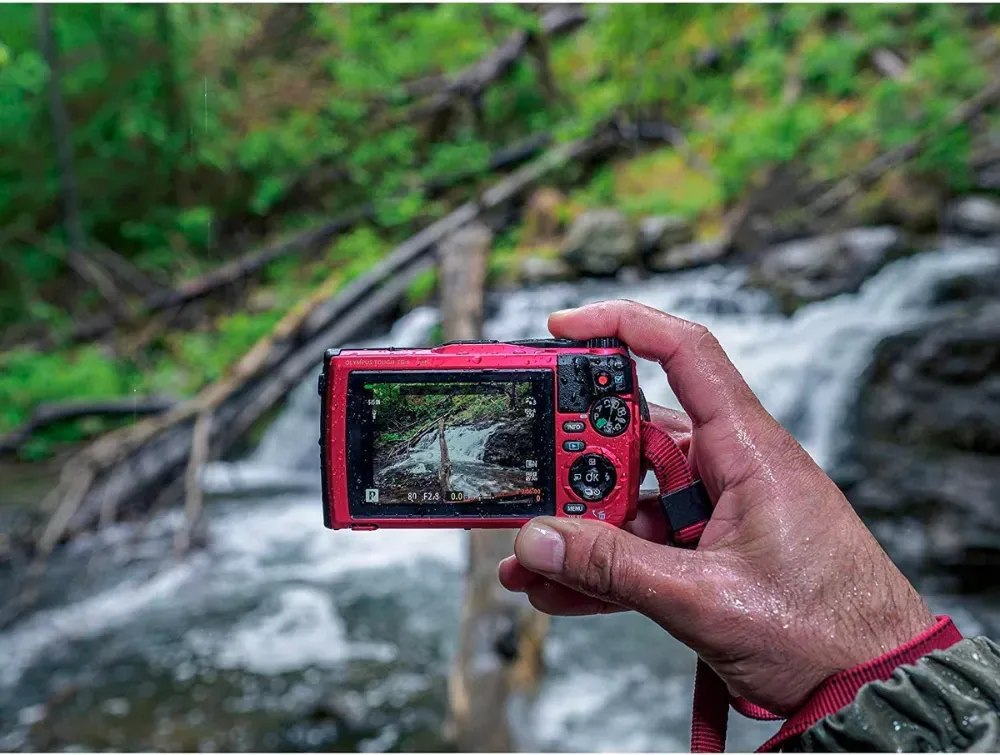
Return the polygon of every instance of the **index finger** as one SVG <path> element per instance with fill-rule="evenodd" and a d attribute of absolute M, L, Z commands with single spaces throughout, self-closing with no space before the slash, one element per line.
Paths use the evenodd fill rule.
<path fill-rule="evenodd" d="M 629 346 L 638 356 L 657 361 L 665 370 L 672 389 L 696 428 L 716 423 L 745 426 L 748 420 L 771 419 L 713 335 L 702 325 L 663 313 L 650 307 L 627 300 L 611 300 L 553 313 L 549 318 L 549 328 L 553 335 L 580 340 L 601 337 L 617 337 Z"/>

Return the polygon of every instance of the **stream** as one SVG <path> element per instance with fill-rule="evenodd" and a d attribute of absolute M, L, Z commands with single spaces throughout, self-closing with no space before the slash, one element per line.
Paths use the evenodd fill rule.
<path fill-rule="evenodd" d="M 171 534 L 181 515 L 172 511 L 142 526 L 119 525 L 77 541 L 52 558 L 37 610 L 0 634 L 0 749 L 249 750 L 447 750 L 442 738 L 448 665 L 456 642 L 466 535 L 463 531 L 332 532 L 323 528 L 318 475 L 316 378 L 312 376 L 295 390 L 251 457 L 206 468 L 210 545 L 181 563 L 171 557 Z M 548 312 L 594 300 L 624 296 L 709 325 L 766 406 L 826 469 L 835 473 L 850 439 L 844 429 L 860 376 L 879 338 L 932 315 L 927 303 L 940 281 L 990 265 L 994 250 L 947 243 L 943 249 L 891 263 L 855 293 L 806 306 L 784 317 L 768 294 L 746 288 L 744 270 L 720 266 L 633 282 L 591 280 L 490 295 L 485 337 L 499 339 L 543 337 Z M 694 655 L 642 616 L 623 615 L 554 619 L 546 647 L 547 675 L 534 706 L 515 713 L 521 749 L 580 751 L 687 751 Z M 969 597 L 929 595 L 933 609 L 950 613 L 966 633 L 994 632 L 1000 606 Z M 369 342 L 399 346 L 423 345 L 437 321 L 437 310 L 422 306 L 396 322 L 390 333 Z M 777 728 L 731 715 L 730 750 L 752 750 Z M 639 378 L 650 401 L 678 406 L 656 364 L 640 362 Z"/>

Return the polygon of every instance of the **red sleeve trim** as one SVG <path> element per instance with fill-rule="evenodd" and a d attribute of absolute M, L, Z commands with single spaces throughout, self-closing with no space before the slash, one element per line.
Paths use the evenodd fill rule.
<path fill-rule="evenodd" d="M 897 667 L 912 664 L 925 655 L 935 650 L 947 649 L 964 638 L 948 616 L 939 616 L 934 626 L 906 643 L 884 655 L 830 677 L 813 693 L 801 709 L 786 721 L 777 734 L 765 743 L 758 751 L 765 752 L 776 751 L 787 741 L 804 733 L 822 718 L 837 712 L 852 702 L 863 685 L 869 682 L 888 680 Z"/>

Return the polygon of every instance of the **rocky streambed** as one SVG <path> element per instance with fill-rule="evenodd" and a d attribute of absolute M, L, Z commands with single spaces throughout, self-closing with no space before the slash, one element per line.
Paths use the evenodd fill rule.
<path fill-rule="evenodd" d="M 180 516 L 169 512 L 142 526 L 118 525 L 57 552 L 41 581 L 36 608 L 0 632 L 0 749 L 358 749 L 367 751 L 441 749 L 448 663 L 454 649 L 465 551 L 463 532 L 331 533 L 322 527 L 316 440 L 319 403 L 312 377 L 295 390 L 256 450 L 246 459 L 215 464 L 207 472 L 209 546 L 182 563 L 172 559 L 171 533 Z M 893 226 L 776 245 L 773 257 L 708 264 L 664 274 L 652 272 L 641 257 L 593 277 L 571 267 L 570 279 L 490 294 L 485 336 L 500 339 L 542 337 L 548 312 L 600 299 L 625 296 L 709 325 L 767 407 L 838 481 L 893 556 L 918 583 L 936 610 L 953 614 L 964 632 L 1000 635 L 1000 599 L 990 594 L 1000 549 L 998 313 L 1000 250 L 995 236 L 958 235 L 910 243 L 911 235 Z M 556 619 L 546 646 L 547 673 L 536 701 L 517 713 L 522 748 L 547 750 L 685 750 L 694 657 L 651 623 L 636 615 Z M 399 347 L 425 344 L 437 327 L 438 311 L 422 306 L 404 317 L 375 342 Z M 639 362 L 639 379 L 651 401 L 677 405 L 657 364 Z M 748 751 L 763 741 L 770 727 L 733 717 L 731 747 Z M 484 460 L 501 464 L 516 451 L 513 438 L 497 436 L 484 449 Z M 840 260 L 845 244 L 870 261 L 862 274 Z M 0 570 L 0 595 L 10 594 L 12 569 Z M 789 295 L 766 282 L 775 267 Z M 670 249 L 685 248 L 676 222 Z"/>

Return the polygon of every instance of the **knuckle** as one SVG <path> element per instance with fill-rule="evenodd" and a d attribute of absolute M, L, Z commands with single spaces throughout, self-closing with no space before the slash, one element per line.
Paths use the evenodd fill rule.
<path fill-rule="evenodd" d="M 628 560 L 620 533 L 613 529 L 602 528 L 594 536 L 590 542 L 585 562 L 581 571 L 581 589 L 592 596 L 600 598 L 619 598 L 628 593 L 628 586 L 630 582 Z"/>
<path fill-rule="evenodd" d="M 690 331 L 692 343 L 697 347 L 712 351 L 722 349 L 715 335 L 704 325 L 699 323 L 690 323 Z"/>

